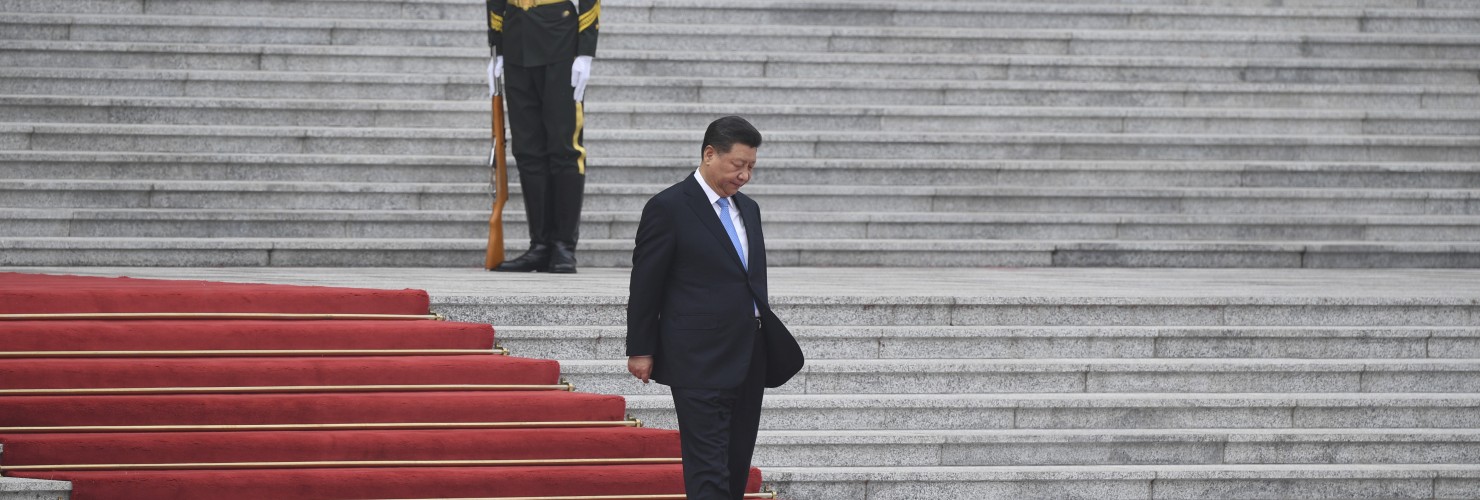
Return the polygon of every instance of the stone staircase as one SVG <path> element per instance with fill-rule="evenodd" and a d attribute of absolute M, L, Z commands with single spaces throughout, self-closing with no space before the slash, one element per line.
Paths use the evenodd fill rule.
<path fill-rule="evenodd" d="M 602 43 L 589 96 L 587 144 L 592 154 L 581 258 L 585 266 L 626 266 L 641 202 L 688 172 L 704 124 L 725 113 L 749 116 L 767 136 L 757 180 L 747 190 L 765 205 L 771 263 L 792 266 L 1477 267 L 1480 261 L 1480 6 L 1468 0 L 942 1 L 916 3 L 659 0 L 604 1 Z M 0 265 L 285 266 L 475 266 L 480 263 L 489 201 L 482 3 L 468 0 L 69 0 L 0 0 Z M 516 185 L 506 225 L 511 255 L 522 250 L 525 227 Z"/>
<path fill-rule="evenodd" d="M 1113 500 L 1212 499 L 1476 499 L 1480 492 L 1480 270 L 963 269 L 877 269 L 779 268 L 770 273 L 773 303 L 809 355 L 809 365 L 791 384 L 768 393 L 756 458 L 767 482 L 789 500 L 859 500 L 1043 498 Z M 498 341 L 517 356 L 560 359 L 562 375 L 579 391 L 626 395 L 628 411 L 652 427 L 673 428 L 675 422 L 667 389 L 634 381 L 624 370 L 626 273 L 619 269 L 595 269 L 565 278 L 452 269 L 277 269 L 101 268 L 74 270 L 86 274 L 392 288 L 426 286 L 434 310 L 452 320 L 496 325 Z"/>
<path fill-rule="evenodd" d="M 1399 290 L 1392 280 L 1358 271 L 1347 280 L 1372 282 L 1367 290 L 1319 275 L 1296 275 L 1283 285 L 1275 272 L 1239 273 L 1231 285 L 1226 276 L 1191 273 L 1034 273 L 957 271 L 959 283 L 942 283 L 935 293 L 904 293 L 904 288 L 929 285 L 930 277 L 883 269 L 874 288 L 855 286 L 866 279 L 821 270 L 781 271 L 773 300 L 810 357 L 808 367 L 791 384 L 768 393 L 756 460 L 784 498 L 801 500 L 1049 498 L 1112 499 L 1225 499 L 1480 498 L 1480 337 L 1471 286 L 1459 284 L 1454 297 L 1435 296 L 1446 280 L 1432 280 L 1433 291 Z M 626 395 L 631 413 L 655 427 L 675 428 L 671 399 L 664 386 L 638 384 L 624 371 L 624 297 L 582 291 L 560 295 L 551 283 L 520 294 L 433 295 L 436 309 L 455 318 L 496 324 L 502 344 L 520 355 L 561 358 L 563 375 L 581 390 Z M 1120 290 L 1098 295 L 1093 288 L 1107 282 Z M 621 291 L 621 275 L 600 283 Z M 604 289 L 582 280 L 577 290 Z"/>

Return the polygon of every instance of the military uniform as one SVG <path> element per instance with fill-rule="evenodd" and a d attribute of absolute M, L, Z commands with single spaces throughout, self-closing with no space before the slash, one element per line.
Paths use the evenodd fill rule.
<path fill-rule="evenodd" d="M 488 0 L 489 44 L 494 55 L 503 57 L 505 90 L 513 153 L 516 161 L 530 229 L 531 247 L 527 254 L 498 266 L 500 271 L 534 271 L 575 272 L 574 250 L 576 246 L 585 179 L 586 151 L 583 145 L 584 104 L 576 100 L 572 85 L 572 65 L 578 56 L 595 56 L 599 26 L 600 0 Z"/>

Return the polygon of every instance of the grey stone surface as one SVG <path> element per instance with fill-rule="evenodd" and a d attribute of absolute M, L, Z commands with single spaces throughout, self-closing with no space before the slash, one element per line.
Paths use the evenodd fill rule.
<path fill-rule="evenodd" d="M 981 266 L 1021 265 L 1046 265 L 1053 254 L 1068 251 L 1036 242 L 948 240 L 893 240 L 872 242 L 867 249 L 855 242 L 833 240 L 772 240 L 772 261 L 775 266 L 812 266 L 826 268 L 853 262 L 857 265 L 885 264 L 913 268 L 928 267 L 938 264 Z M 425 266 L 431 260 L 418 260 L 414 252 L 443 252 L 434 261 L 453 268 L 481 262 L 483 239 L 378 239 L 356 238 L 304 238 L 284 240 L 245 238 L 264 248 L 272 245 L 284 253 L 313 248 L 312 259 L 302 260 L 273 259 L 259 265 L 287 266 L 362 266 L 371 261 L 366 257 L 377 252 L 401 252 L 405 255 L 392 260 L 374 259 L 387 267 Z M 1432 246 L 1421 243 L 1385 244 L 1345 245 L 1344 255 L 1355 255 L 1357 259 L 1372 259 L 1382 255 L 1382 262 L 1407 267 L 1455 267 L 1447 262 L 1467 256 L 1468 247 L 1455 248 L 1447 260 L 1434 260 Z M 582 263 L 595 267 L 622 267 L 630 265 L 631 240 L 587 240 L 583 240 Z M 1176 262 L 1172 247 L 1183 248 L 1197 243 L 1175 242 L 1131 242 L 1097 246 L 1141 254 L 1140 266 L 1168 265 Z M 13 237 L 6 244 L 31 249 L 55 249 L 59 254 L 75 248 L 93 248 L 91 241 L 125 241 L 131 238 L 69 237 Z M 464 230 L 478 224 L 467 222 L 436 227 L 382 225 L 380 230 L 391 229 L 429 236 Z M 155 237 L 150 248 L 180 250 L 198 248 L 199 238 Z M 146 262 L 113 260 L 103 251 L 88 265 L 150 265 Z M 1342 261 L 1314 261 L 1309 253 L 1304 264 L 1309 267 L 1364 267 Z M 9 227 L 52 228 L 45 231 L 63 231 L 59 218 L 48 226 L 14 220 Z M 1253 251 L 1288 252 L 1287 245 L 1255 245 Z M 523 250 L 517 243 L 507 246 L 511 258 Z M 937 256 L 924 260 L 907 257 L 933 251 Z M 827 260 L 827 255 L 850 255 L 850 261 Z M 1414 252 L 1414 259 L 1396 255 L 1394 251 Z M 44 257 L 26 265 L 49 266 Z M 216 226 L 195 224 L 204 231 Z M 962 258 L 953 261 L 952 252 Z M 517 227 L 513 221 L 505 227 Z"/>
<path fill-rule="evenodd" d="M 0 266 L 145 266 L 60 271 L 431 289 L 438 310 L 458 320 L 491 322 L 514 353 L 566 359 L 565 375 L 586 390 L 632 395 L 633 413 L 663 428 L 674 425 L 664 387 L 640 385 L 622 374 L 626 272 L 638 208 L 648 195 L 689 173 L 701 126 L 718 114 L 746 114 L 767 133 L 753 194 L 766 210 L 774 302 L 811 357 L 806 372 L 770 396 L 758 463 L 786 498 L 1470 498 L 1477 485 L 1476 275 L 1455 270 L 1306 268 L 1480 267 L 1480 141 L 1480 10 L 1458 0 L 944 0 L 935 2 L 608 0 L 587 115 L 590 180 L 579 276 L 497 275 L 479 271 L 487 206 L 487 128 L 481 4 L 474 0 L 77 0 L 0 0 Z M 1263 271 L 1128 269 L 1142 266 L 1268 268 Z M 996 269 L 992 266 L 1119 266 L 1127 269 Z M 522 235 L 523 214 L 512 215 L 505 230 Z M 323 272 L 291 266 L 343 266 Z"/>
<path fill-rule="evenodd" d="M 1227 498 L 1267 498 L 1273 497 L 1315 498 L 1429 498 L 1427 487 L 1448 480 L 1460 484 L 1463 479 L 1447 476 L 1471 474 L 1474 467 L 1412 466 L 1400 468 L 1378 468 L 1370 467 L 1342 470 L 1322 466 L 1240 467 L 1218 466 L 1133 466 L 1099 467 L 1062 466 L 1058 467 L 919 467 L 897 468 L 842 467 L 828 468 L 773 468 L 770 475 L 785 485 L 807 486 L 809 494 L 833 494 L 823 498 L 857 498 L 861 492 L 841 489 L 846 484 L 860 484 L 867 477 L 870 499 L 876 490 L 891 492 L 886 498 L 956 498 L 953 494 L 960 491 L 979 492 L 989 497 L 1006 495 L 1051 498 Z M 1177 494 L 1151 487 L 1153 483 L 1176 483 Z M 1064 490 L 1077 484 L 1098 486 L 1098 490 Z M 1238 483 L 1245 483 L 1255 488 L 1243 490 Z M 1236 496 L 1241 492 L 1251 496 Z M 978 498 L 973 495 L 959 498 Z M 856 496 L 842 496 L 846 492 Z"/>
<path fill-rule="evenodd" d="M 1445 499 L 1461 499 L 1473 496 L 1475 491 L 1480 488 L 1480 479 L 1471 478 L 1448 478 L 1442 477 L 1434 480 L 1434 498 Z"/>
<path fill-rule="evenodd" d="M 1123 361 L 1090 360 L 1074 361 L 1044 360 L 971 360 L 937 359 L 867 361 L 814 359 L 791 384 L 773 393 L 780 394 L 986 394 L 1009 393 L 1291 393 L 1474 393 L 1477 388 L 1475 363 L 1446 361 L 1391 363 L 1330 362 L 1318 361 L 1287 362 L 1265 361 L 1250 362 L 1205 360 Z M 584 390 L 617 394 L 653 394 L 653 388 L 631 384 L 621 359 L 606 361 L 567 361 L 564 372 Z"/>
<path fill-rule="evenodd" d="M 1351 304 L 1366 307 L 1385 304 L 1421 303 L 1464 305 L 1480 291 L 1476 271 L 1389 269 L 1345 270 L 1087 269 L 919 269 L 873 270 L 787 268 L 770 273 L 772 299 L 799 300 L 811 296 L 846 303 L 868 303 L 870 298 L 909 296 L 922 303 L 972 299 L 982 303 L 994 296 L 1003 302 L 1069 299 L 1131 303 L 1186 303 Z M 630 275 L 623 269 L 593 268 L 572 276 L 552 276 L 541 274 L 491 274 L 469 267 L 461 269 L 406 268 L 373 270 L 296 268 L 284 269 L 225 268 L 6 268 L 5 271 L 187 279 L 210 279 L 227 281 L 426 289 L 440 302 L 477 303 L 480 299 L 492 304 L 504 300 L 538 301 L 551 296 L 625 298 Z M 1446 336 L 1464 335 L 1464 329 L 1450 329 Z M 402 242 L 402 248 L 417 249 L 416 242 Z"/>
<path fill-rule="evenodd" d="M 71 499 L 72 483 L 64 481 L 55 481 L 10 477 L 0 477 L 0 500 L 66 500 Z"/>

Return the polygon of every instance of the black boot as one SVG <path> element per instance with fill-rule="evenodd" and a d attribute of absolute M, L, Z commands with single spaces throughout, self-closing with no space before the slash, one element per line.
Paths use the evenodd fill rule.
<path fill-rule="evenodd" d="M 577 173 L 567 173 L 552 176 L 550 193 L 553 200 L 550 223 L 552 230 L 547 236 L 553 248 L 549 269 L 550 273 L 575 273 L 577 265 L 575 254 L 579 233 L 579 225 L 584 193 L 585 176 Z"/>
<path fill-rule="evenodd" d="M 545 238 L 547 223 L 547 203 L 550 197 L 550 188 L 547 175 L 527 174 L 520 172 L 521 190 L 525 207 L 531 241 L 529 249 L 519 257 L 500 264 L 493 271 L 508 272 L 542 272 L 548 269 L 552 249 Z"/>
<path fill-rule="evenodd" d="M 574 251 L 574 244 L 563 242 L 555 242 L 552 246 L 552 250 L 549 261 L 548 272 L 565 274 L 577 272 L 577 263 Z"/>
<path fill-rule="evenodd" d="M 551 246 L 541 243 L 532 243 L 530 248 L 523 254 L 515 259 L 506 261 L 498 265 L 494 270 L 500 272 L 539 272 L 544 271 L 550 266 L 552 251 Z"/>

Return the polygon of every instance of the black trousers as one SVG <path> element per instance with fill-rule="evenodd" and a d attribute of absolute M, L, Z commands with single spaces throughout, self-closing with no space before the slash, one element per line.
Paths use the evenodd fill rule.
<path fill-rule="evenodd" d="M 754 351 L 747 376 L 740 386 L 728 389 L 671 388 L 680 428 L 683 470 L 688 500 L 741 500 L 745 492 L 759 425 L 764 392 L 765 368 L 764 332 L 757 330 Z"/>
<path fill-rule="evenodd" d="M 586 154 L 583 142 L 584 114 L 583 103 L 574 101 L 570 61 L 547 65 L 528 67 L 507 65 L 504 73 L 509 124 L 512 138 L 510 142 L 517 166 L 532 243 L 564 242 L 574 246 L 578 238 L 579 222 L 585 179 Z"/>

